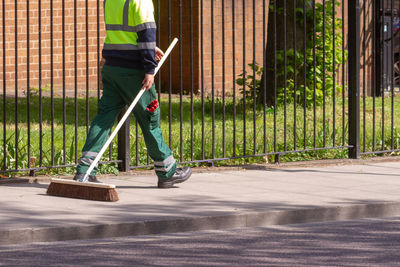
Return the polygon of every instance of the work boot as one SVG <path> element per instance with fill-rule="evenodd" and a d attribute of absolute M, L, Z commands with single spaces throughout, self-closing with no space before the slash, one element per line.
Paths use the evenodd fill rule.
<path fill-rule="evenodd" d="M 192 172 L 191 168 L 189 167 L 185 167 L 181 168 L 178 168 L 173 176 L 169 178 L 164 180 L 160 180 L 158 183 L 158 188 L 171 188 L 176 183 L 181 183 L 185 181 L 191 176 Z"/>
<path fill-rule="evenodd" d="M 99 183 L 103 183 L 97 179 L 95 175 L 89 175 L 88 182 Z M 76 174 L 73 179 L 73 180 L 77 181 L 82 182 L 82 178 L 83 179 L 85 174 Z"/>

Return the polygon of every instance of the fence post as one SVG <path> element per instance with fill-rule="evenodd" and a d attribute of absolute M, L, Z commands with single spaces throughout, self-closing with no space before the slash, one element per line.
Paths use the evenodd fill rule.
<path fill-rule="evenodd" d="M 360 9 L 359 0 L 348 0 L 348 31 L 349 65 L 348 69 L 349 85 L 348 94 L 349 102 L 348 106 L 349 112 L 349 144 L 351 147 L 349 150 L 349 158 L 356 159 L 360 158 Z"/>
<path fill-rule="evenodd" d="M 118 134 L 118 160 L 122 160 L 122 162 L 118 163 L 118 165 L 119 171 L 126 172 L 130 170 L 130 118 L 129 116 L 126 120 L 126 121 L 119 131 Z M 127 109 L 127 107 L 125 107 L 121 112 L 119 116 L 119 120 L 124 115 Z"/>

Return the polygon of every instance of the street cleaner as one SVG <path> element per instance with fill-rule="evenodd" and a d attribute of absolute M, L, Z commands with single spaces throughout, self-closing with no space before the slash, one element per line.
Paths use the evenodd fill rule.
<path fill-rule="evenodd" d="M 158 188 L 171 188 L 174 184 L 183 182 L 189 178 L 192 172 L 190 167 L 177 168 L 177 164 L 170 149 L 165 143 L 160 126 L 160 110 L 154 83 L 154 75 L 157 62 L 165 55 L 156 45 L 156 26 L 154 18 L 154 8 L 152 0 L 104 0 L 104 15 L 106 27 L 106 37 L 102 53 L 105 63 L 102 69 L 102 76 L 103 92 L 98 104 L 98 113 L 91 124 L 82 153 L 74 180 L 81 181 L 89 167 L 107 140 L 111 129 L 122 109 L 131 103 L 141 88 L 146 88 L 145 92 L 133 110 L 135 116 L 141 128 L 149 155 L 154 162 L 155 172 L 158 178 Z M 89 174 L 89 182 L 100 182 L 96 177 L 97 167 Z"/>

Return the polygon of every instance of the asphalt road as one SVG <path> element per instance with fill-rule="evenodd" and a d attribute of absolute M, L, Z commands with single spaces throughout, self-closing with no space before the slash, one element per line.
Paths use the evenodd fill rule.
<path fill-rule="evenodd" d="M 131 237 L 108 239 L 29 244 L 25 245 L 0 246 L 0 266 L 386 266 L 400 266 L 400 217 L 383 219 L 369 219 L 350 221 L 306 224 L 237 229 L 218 231 L 206 231 L 164 235 Z"/>

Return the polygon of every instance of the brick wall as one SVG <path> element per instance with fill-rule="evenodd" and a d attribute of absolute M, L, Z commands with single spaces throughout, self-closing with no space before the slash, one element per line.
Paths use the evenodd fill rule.
<path fill-rule="evenodd" d="M 7 95 L 15 91 L 15 78 L 18 78 L 18 88 L 25 91 L 28 86 L 28 66 L 29 68 L 29 88 L 37 88 L 40 83 L 43 88 L 49 88 L 52 82 L 57 95 L 61 89 L 63 82 L 63 63 L 65 67 L 65 84 L 67 90 L 73 90 L 75 86 L 75 72 L 78 91 L 83 91 L 87 88 L 95 90 L 97 86 L 97 64 L 98 54 L 97 41 L 102 45 L 104 33 L 103 26 L 102 10 L 100 7 L 100 35 L 98 40 L 97 25 L 97 0 L 88 0 L 86 9 L 86 1 L 77 0 L 75 13 L 74 1 L 65 1 L 64 18 L 64 28 L 63 24 L 63 0 L 53 0 L 53 14 L 51 14 L 51 0 L 41 0 L 41 8 L 39 8 L 39 1 L 4 0 L 4 11 L 2 4 L 0 8 L 0 56 L 1 68 L 0 75 L 1 83 L 0 87 L 3 88 L 3 79 L 6 79 Z M 3 60 L 5 56 L 5 74 L 3 70 Z M 29 9 L 29 31 L 27 14 Z M 3 47 L 3 36 L 5 40 L 5 51 Z M 51 46 L 53 46 L 53 53 L 51 58 Z M 5 23 L 4 27 L 2 21 L 4 15 Z M 18 13 L 14 12 L 17 6 Z M 18 47 L 16 60 L 16 47 Z M 73 20 L 76 14 L 76 22 Z M 50 64 L 53 64 L 52 72 Z M 39 33 L 39 23 L 41 24 Z M 75 67 L 75 57 L 77 58 Z M 65 54 L 63 58 L 63 49 Z M 86 16 L 88 21 L 86 24 Z"/>
<path fill-rule="evenodd" d="M 263 41 L 263 0 L 255 0 L 255 22 L 253 26 L 253 0 L 245 0 L 243 9 L 243 1 L 219 0 L 193 1 L 193 12 L 190 14 L 190 1 L 182 1 L 182 19 L 183 23 L 181 44 L 183 53 L 181 57 L 178 48 L 173 53 L 171 66 L 172 79 L 169 81 L 169 70 L 168 66 L 162 71 L 163 88 L 167 90 L 171 87 L 173 92 L 179 91 L 181 86 L 185 92 L 191 89 L 190 63 L 193 63 L 194 75 L 194 92 L 199 92 L 203 85 L 205 93 L 211 93 L 214 84 L 215 93 L 220 95 L 224 86 L 227 92 L 232 92 L 234 81 L 243 70 L 243 66 L 253 62 L 253 54 L 257 63 L 262 64 L 265 45 Z M 167 47 L 168 42 L 168 28 L 170 27 L 172 37 L 179 37 L 179 0 L 171 0 L 171 4 L 162 0 L 161 9 L 165 12 L 161 14 L 161 47 Z M 191 58 L 190 34 L 190 18 L 191 14 L 193 18 L 193 58 Z M 183 68 L 182 85 L 179 71 L 181 67 L 179 56 L 183 59 L 182 70 Z M 235 38 L 233 41 L 233 32 L 232 23 L 234 23 Z M 214 9 L 213 20 L 211 15 L 212 4 Z M 253 39 L 253 29 L 255 29 L 255 43 Z M 268 20 L 268 13 L 266 9 L 266 23 Z M 203 71 L 203 81 L 201 81 L 201 71 Z M 225 43 L 223 47 L 223 34 L 225 38 Z M 269 1 L 265 3 L 267 10 Z M 169 23 L 168 9 L 171 19 Z M 214 79 L 212 79 L 212 71 L 214 71 Z M 234 22 L 233 19 L 233 8 L 234 10 Z M 245 28 L 245 35 L 242 34 Z M 225 72 L 222 71 L 225 66 Z"/>
<path fill-rule="evenodd" d="M 39 1 L 13 0 L 4 0 L 5 9 L 0 5 L 1 18 L 5 14 L 5 26 L 0 25 L 0 62 L 5 58 L 5 74 L 1 70 L 0 80 L 6 79 L 7 94 L 12 94 L 15 89 L 15 78 L 18 77 L 18 88 L 25 91 L 28 86 L 28 66 L 29 68 L 29 88 L 37 88 L 41 84 L 42 88 L 49 89 L 52 84 L 56 94 L 60 92 L 63 84 L 63 75 L 65 75 L 65 84 L 67 91 L 73 91 L 77 87 L 78 91 L 84 92 L 86 88 L 97 90 L 97 83 L 98 41 L 101 49 L 104 37 L 104 30 L 101 1 L 93 0 L 76 0 L 76 12 L 73 1 L 64 1 L 64 23 L 63 27 L 63 0 L 53 0 L 53 14 L 51 14 L 50 0 L 42 0 L 39 10 Z M 182 1 L 182 37 L 180 41 L 181 47 L 177 47 L 171 57 L 172 88 L 173 92 L 180 91 L 182 78 L 182 88 L 186 93 L 191 90 L 192 79 L 191 64 L 193 62 L 193 91 L 198 92 L 202 85 L 201 80 L 201 67 L 203 66 L 204 76 L 203 85 L 206 92 L 210 92 L 213 84 L 217 92 L 221 92 L 223 85 L 227 91 L 232 91 L 234 81 L 243 70 L 243 66 L 253 61 L 253 0 L 245 0 L 245 13 L 243 13 L 243 1 L 232 1 L 226 0 L 224 9 L 225 23 L 222 23 L 223 0 L 194 0 L 192 11 L 190 9 L 190 1 Z M 171 0 L 170 13 L 172 21 L 168 24 L 168 1 L 160 1 L 160 34 L 161 48 L 165 49 L 168 45 L 168 27 L 171 27 L 171 37 L 180 37 L 179 22 L 179 0 Z M 255 50 L 256 62 L 262 63 L 263 47 L 262 0 L 256 0 L 256 45 Z M 161 75 L 164 90 L 169 90 L 169 67 L 167 63 Z M 235 40 L 233 40 L 232 17 L 233 2 L 235 2 Z M 212 27 L 211 10 L 211 2 L 214 6 L 214 18 Z M 243 14 L 245 18 L 245 36 L 243 36 Z M 15 58 L 16 52 L 15 37 L 18 45 L 17 62 Z M 191 47 L 191 17 L 193 21 L 192 43 Z M 223 65 L 225 65 L 225 84 L 222 73 Z M 222 46 L 222 38 L 225 33 L 225 47 Z M 29 7 L 29 32 L 27 26 L 28 20 L 27 15 Z M 97 22 L 99 14 L 99 35 L 97 31 Z M 5 38 L 5 49 L 3 52 L 3 34 Z M 210 37 L 213 26 L 214 40 Z M 53 24 L 53 38 L 51 39 L 51 28 Z M 86 25 L 86 11 L 88 15 L 88 25 Z M 232 69 L 234 59 L 237 68 Z M 214 67 L 214 81 L 212 77 L 212 67 Z M 39 15 L 41 24 L 39 37 Z M 245 60 L 243 63 L 243 51 L 245 51 Z M 223 53 L 225 53 L 225 62 L 223 62 Z M 157 8 L 159 1 L 154 1 Z M 97 6 L 100 2 L 98 14 Z M 17 6 L 18 13 L 14 13 Z M 17 24 L 18 31 L 14 31 Z M 193 58 L 190 57 L 193 49 Z M 73 20 L 76 13 L 76 21 Z M 235 43 L 235 51 L 232 50 Z M 65 35 L 63 40 L 63 29 Z M 53 52 L 51 58 L 51 48 Z M 75 66 L 75 56 L 77 60 Z"/>
<path fill-rule="evenodd" d="M 15 78 L 18 78 L 18 88 L 22 91 L 28 87 L 28 66 L 29 68 L 29 87 L 36 88 L 40 85 L 47 90 L 52 82 L 57 95 L 61 92 L 65 74 L 65 86 L 68 91 L 73 91 L 76 87 L 79 92 L 84 92 L 86 88 L 96 91 L 98 87 L 97 79 L 98 61 L 104 38 L 102 0 L 88 0 L 64 1 L 65 8 L 63 17 L 63 0 L 53 0 L 53 13 L 51 17 L 50 0 L 41 0 L 41 9 L 38 0 L 4 0 L 0 5 L 0 82 L 1 94 L 4 78 L 6 82 L 7 94 L 12 94 L 15 90 Z M 161 76 L 163 90 L 168 91 L 171 83 L 172 91 L 177 92 L 181 88 L 188 93 L 192 87 L 192 76 L 194 92 L 199 92 L 202 85 L 207 93 L 214 88 L 218 96 L 223 88 L 230 93 L 238 76 L 243 70 L 243 65 L 253 62 L 253 54 L 257 63 L 262 64 L 264 46 L 263 37 L 263 0 L 255 0 L 256 19 L 255 24 L 256 46 L 253 48 L 253 0 L 238 1 L 234 0 L 167 0 L 153 0 L 160 9 L 160 47 L 166 49 L 168 45 L 168 34 L 170 26 L 171 37 L 180 37 L 179 20 L 179 3 L 182 2 L 182 37 L 179 44 L 171 56 L 171 79 L 169 79 L 169 67 L 168 62 L 162 71 Z M 366 56 L 366 72 L 367 78 L 371 77 L 371 51 L 369 47 Z M 370 35 L 370 11 L 367 12 L 368 28 L 366 34 Z M 39 15 L 41 19 L 41 41 L 39 41 Z M 191 17 L 193 21 L 192 46 L 190 21 Z M 213 26 L 211 16 L 211 3 L 214 9 Z M 29 2 L 29 31 L 27 26 L 28 4 Z M 51 25 L 53 25 L 53 38 L 51 43 Z M 222 41 L 223 33 L 225 37 L 225 43 L 223 48 Z M 214 40 L 210 40 L 213 28 Z M 51 44 L 53 44 L 53 52 L 51 57 Z M 194 5 L 190 11 L 190 1 Z M 88 25 L 86 21 L 86 11 L 88 15 Z M 268 21 L 268 11 L 264 20 Z M 66 37 L 63 42 L 63 29 Z M 211 76 L 214 67 L 214 80 Z M 18 50 L 16 55 L 16 36 Z M 225 76 L 223 77 L 223 67 L 225 67 Z M 190 69 L 193 63 L 193 75 Z M 225 24 L 221 23 L 224 16 Z M 63 58 L 63 48 L 66 54 Z M 203 66 L 203 81 L 201 74 Z M 232 15 L 233 7 L 235 20 Z M 266 0 L 266 7 L 270 3 Z M 367 5 L 369 10 L 371 1 Z M 3 50 L 3 36 L 5 41 Z M 16 6 L 19 11 L 15 13 Z M 243 15 L 245 19 L 243 28 Z M 74 5 L 76 2 L 76 14 Z M 234 22 L 234 33 L 232 28 Z M 63 73 L 63 63 L 65 68 Z"/>
<path fill-rule="evenodd" d="M 175 92 L 179 91 L 181 87 L 181 79 L 183 84 L 182 89 L 188 93 L 192 87 L 192 81 L 191 77 L 193 76 L 193 83 L 194 91 L 199 88 L 200 79 L 199 62 L 200 36 L 199 11 L 199 5 L 200 1 L 192 1 L 192 8 L 189 1 L 182 1 L 181 13 L 180 14 L 179 0 L 172 0 L 170 1 L 159 1 L 159 7 L 156 3 L 156 9 L 160 9 L 159 26 L 160 48 L 165 51 L 174 37 L 176 37 L 180 39 L 178 44 L 170 55 L 170 60 L 166 62 L 161 71 L 159 78 L 161 78 L 163 91 L 167 91 L 171 90 Z M 183 22 L 180 29 L 180 19 Z M 182 69 L 182 75 L 179 74 Z"/>

